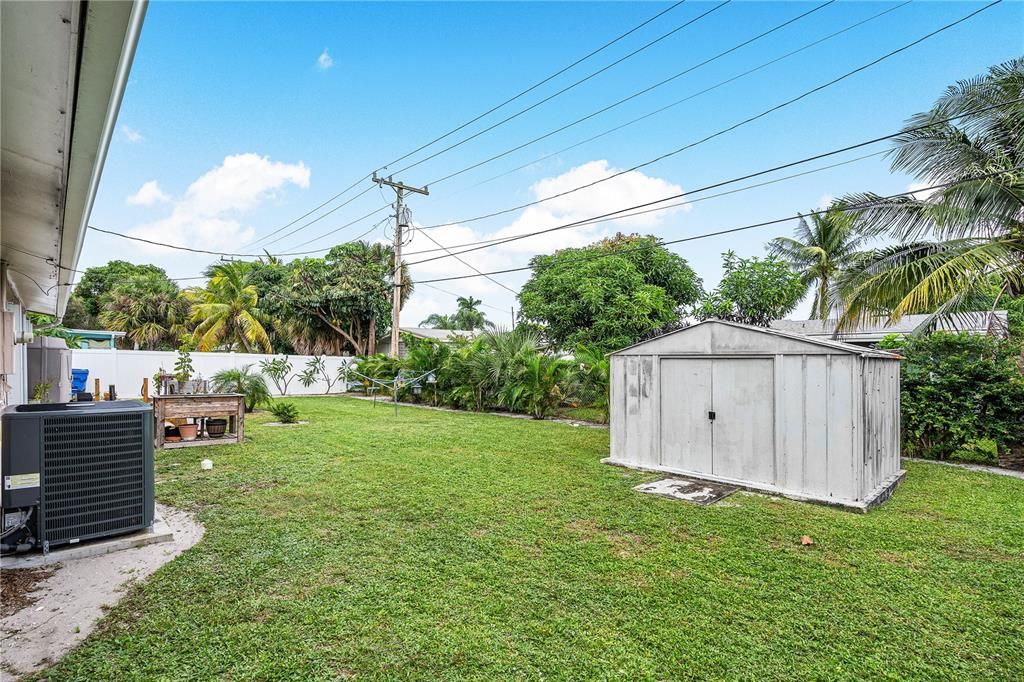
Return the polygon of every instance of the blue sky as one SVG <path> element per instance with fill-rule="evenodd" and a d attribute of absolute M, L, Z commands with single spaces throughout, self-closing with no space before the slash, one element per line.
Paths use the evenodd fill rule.
<path fill-rule="evenodd" d="M 666 8 L 668 3 L 199 3 L 151 2 L 92 217 L 93 225 L 201 249 L 236 251 L 298 217 L 362 176 L 511 96 Z M 625 169 L 718 131 L 872 60 L 984 5 L 976 3 L 916 1 L 823 43 L 618 132 L 485 184 L 476 184 L 722 81 L 900 3 L 836 2 L 773 34 L 636 99 L 500 160 L 431 187 L 431 195 L 410 200 L 416 223 L 434 224 L 463 219 L 541 198 Z M 947 32 L 785 109 L 663 161 L 585 191 L 486 221 L 460 223 L 430 232 L 446 245 L 547 227 L 719 181 L 895 131 L 908 116 L 927 108 L 948 84 L 1024 53 L 1024 4 L 1005 1 Z M 399 175 L 408 184 L 426 184 L 585 115 L 809 10 L 818 3 L 735 1 L 565 94 L 451 151 Z M 480 270 L 525 266 L 532 254 L 580 244 L 617 230 L 638 231 L 671 239 L 812 210 L 827 198 L 854 191 L 902 192 L 916 179 L 890 173 L 884 157 L 872 157 L 839 168 L 633 220 L 559 232 L 464 256 Z M 406 161 L 403 166 L 523 108 L 715 6 L 691 0 L 525 97 Z M 87 237 L 81 266 L 99 265 L 113 258 L 158 263 L 174 278 L 198 275 L 210 258 L 149 247 L 93 232 Z M 761 256 L 765 240 L 793 229 L 787 225 L 681 244 L 678 249 L 710 287 L 717 282 L 723 250 Z M 267 248 L 284 252 L 387 203 L 375 188 L 328 217 Z M 478 278 L 439 283 L 445 291 L 482 297 L 493 320 L 507 325 L 514 296 L 494 283 Z M 430 312 L 452 312 L 452 296 L 420 286 L 403 315 L 403 326 L 417 323 Z M 418 280 L 473 273 L 451 258 L 414 267 Z M 364 232 L 384 216 L 384 212 L 302 248 L 326 247 Z M 515 290 L 525 281 L 525 273 L 497 278 Z M 421 233 L 406 251 L 434 248 Z M 882 150 L 879 146 L 806 168 Z M 366 238 L 385 238 L 383 225 Z"/>

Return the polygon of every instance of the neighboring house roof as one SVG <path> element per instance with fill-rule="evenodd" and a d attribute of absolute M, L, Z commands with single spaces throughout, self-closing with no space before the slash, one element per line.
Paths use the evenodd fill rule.
<path fill-rule="evenodd" d="M 927 321 L 929 315 L 907 315 L 891 324 L 881 320 L 864 324 L 855 331 L 836 334 L 836 320 L 779 320 L 772 323 L 771 327 L 777 330 L 804 335 L 813 338 L 839 339 L 847 342 L 876 343 L 891 334 L 911 334 Z M 935 327 L 942 331 L 966 332 L 974 334 L 997 333 L 1003 335 L 1008 327 L 1007 310 L 989 312 L 975 312 L 963 314 L 948 322 L 941 322 Z"/>
<path fill-rule="evenodd" d="M 608 355 L 629 354 L 642 354 L 635 351 L 649 345 L 658 354 L 671 351 L 660 350 L 666 346 L 665 341 L 675 336 L 691 334 L 704 327 L 710 328 L 713 334 L 715 326 L 724 326 L 754 332 L 763 336 L 797 342 L 806 348 L 808 345 L 824 347 L 852 354 L 890 359 L 899 359 L 897 355 L 887 352 L 827 339 L 819 338 L 802 334 L 720 320 L 713 319 L 700 322 L 651 339 L 645 340 L 614 352 Z"/>
<path fill-rule="evenodd" d="M 54 2 L 0 2 L 0 97 L 2 104 L 0 173 L 3 177 L 0 256 L 7 265 L 7 277 L 18 299 L 27 310 L 59 316 L 65 311 L 94 199 L 145 13 L 146 0 L 131 2 L 80 2 L 66 0 Z"/>
<path fill-rule="evenodd" d="M 418 327 L 401 327 L 400 331 L 421 339 L 432 339 L 442 341 L 449 341 L 455 337 L 462 337 L 468 339 L 474 338 L 481 333 L 479 330 L 460 330 L 442 329 Z"/>

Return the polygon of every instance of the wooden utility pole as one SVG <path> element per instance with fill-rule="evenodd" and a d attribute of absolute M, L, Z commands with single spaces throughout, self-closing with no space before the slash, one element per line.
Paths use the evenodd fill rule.
<path fill-rule="evenodd" d="M 425 195 L 429 195 L 428 187 L 419 188 L 408 186 L 399 181 L 393 181 L 391 177 L 379 178 L 374 171 L 371 180 L 381 186 L 387 185 L 396 191 L 395 214 L 395 224 L 393 248 L 394 252 L 393 277 L 393 298 L 391 328 L 391 335 L 390 356 L 396 359 L 399 355 L 401 291 L 401 268 L 402 264 L 401 251 L 403 240 L 403 228 L 408 227 L 408 220 L 407 215 L 403 210 L 403 199 L 405 191 Z"/>

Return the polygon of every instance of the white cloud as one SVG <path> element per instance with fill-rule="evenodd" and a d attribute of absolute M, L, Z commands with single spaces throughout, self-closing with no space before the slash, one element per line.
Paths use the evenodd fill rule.
<path fill-rule="evenodd" d="M 126 125 L 122 124 L 121 129 L 123 136 L 130 143 L 135 144 L 143 142 L 145 139 L 143 135 L 137 130 Z"/>
<path fill-rule="evenodd" d="M 325 71 L 333 67 L 335 63 L 329 53 L 328 48 L 324 48 L 324 49 L 317 59 L 317 66 L 321 71 Z"/>
<path fill-rule="evenodd" d="M 633 205 L 643 204 L 684 192 L 679 185 L 634 170 L 615 178 L 525 209 L 509 223 L 489 232 L 472 225 L 454 223 L 429 230 L 430 237 L 446 246 L 521 235 L 612 212 Z M 471 265 L 466 265 L 449 256 L 412 266 L 413 281 L 475 273 L 473 268 L 484 272 L 522 266 L 534 255 L 564 248 L 583 246 L 619 231 L 647 233 L 655 231 L 669 216 L 690 210 L 690 205 L 684 204 L 632 217 L 614 217 L 607 222 L 559 230 L 461 254 L 461 258 Z M 573 168 L 562 174 L 540 180 L 530 187 L 530 200 L 543 199 L 620 172 L 604 160 L 595 160 Z M 516 303 L 512 294 L 484 277 L 447 281 L 440 286 L 459 295 L 471 294 L 503 309 Z M 455 308 L 454 300 L 434 290 L 420 286 L 408 304 L 410 324 L 418 322 L 432 312 L 451 313 Z M 414 233 L 414 242 L 405 250 L 407 263 L 445 254 L 425 235 Z M 529 277 L 529 271 L 496 276 L 498 280 L 516 289 Z M 509 316 L 491 311 L 505 325 Z M 673 199 L 664 204 L 680 203 L 684 199 Z M 415 253 L 429 249 L 435 250 L 428 253 Z M 658 207 L 654 204 L 641 210 Z"/>
<path fill-rule="evenodd" d="M 242 223 L 240 218 L 287 185 L 294 185 L 304 189 L 309 187 L 310 171 L 302 162 L 291 164 L 271 161 L 268 157 L 248 153 L 229 156 L 219 165 L 201 176 L 190 185 L 182 198 L 174 203 L 171 214 L 165 218 L 137 227 L 130 234 L 159 241 L 214 250 L 236 250 L 239 245 L 254 238 L 254 229 Z M 160 247 L 149 247 L 157 251 L 168 251 Z"/>
<path fill-rule="evenodd" d="M 816 205 L 816 210 L 822 211 L 827 209 L 834 203 L 835 199 L 833 195 L 826 193 L 821 196 L 818 201 Z"/>
<path fill-rule="evenodd" d="M 916 182 L 908 185 L 906 191 L 914 193 L 911 195 L 915 199 L 923 201 L 929 198 L 936 193 L 939 189 L 926 189 L 931 187 L 936 183 L 920 182 Z"/>
<path fill-rule="evenodd" d="M 130 205 L 147 206 L 152 206 L 158 203 L 163 203 L 170 200 L 170 196 L 163 192 L 160 188 L 156 180 L 152 180 L 143 184 L 135 194 L 131 195 L 126 198 L 126 203 Z"/>

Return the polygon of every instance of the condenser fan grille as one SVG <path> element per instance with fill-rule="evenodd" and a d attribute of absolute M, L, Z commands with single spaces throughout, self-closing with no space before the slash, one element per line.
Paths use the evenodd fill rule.
<path fill-rule="evenodd" d="M 41 503 L 41 540 L 51 545 L 136 529 L 146 524 L 146 482 L 145 415 L 141 413 L 112 413 L 74 416 L 48 416 L 43 419 L 43 491 Z"/>

